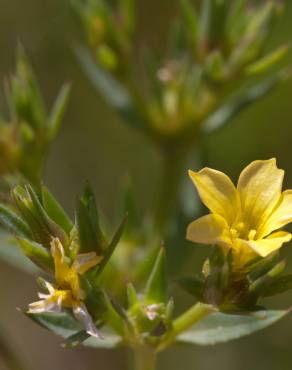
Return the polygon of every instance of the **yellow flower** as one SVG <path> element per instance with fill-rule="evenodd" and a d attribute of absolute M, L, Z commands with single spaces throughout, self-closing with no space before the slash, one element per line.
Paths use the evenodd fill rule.
<path fill-rule="evenodd" d="M 188 171 L 190 176 L 197 190 L 202 201 L 209 209 L 211 213 L 196 220 L 189 225 L 187 232 L 187 239 L 191 241 L 206 244 L 215 244 L 228 249 L 232 248 L 233 252 L 234 264 L 240 267 L 258 255 L 264 257 L 277 250 L 286 242 L 291 241 L 291 234 L 283 231 L 276 231 L 292 221 L 292 190 L 282 191 L 282 186 L 284 171 L 277 168 L 275 159 L 254 161 L 243 170 L 235 187 L 230 178 L 223 173 L 206 167 L 199 172 Z"/>
<path fill-rule="evenodd" d="M 51 253 L 54 259 L 55 271 L 55 285 L 45 281 L 45 286 L 49 294 L 38 293 L 40 300 L 29 305 L 29 313 L 58 312 L 65 308 L 72 309 L 73 313 L 77 320 L 83 324 L 88 334 L 97 337 L 99 336 L 97 330 L 87 309 L 83 302 L 84 296 L 83 292 L 80 287 L 79 275 L 81 275 L 99 263 L 101 258 L 97 256 L 95 252 L 84 254 L 79 254 L 71 265 L 65 255 L 63 246 L 59 240 L 56 238 L 51 241 Z"/>

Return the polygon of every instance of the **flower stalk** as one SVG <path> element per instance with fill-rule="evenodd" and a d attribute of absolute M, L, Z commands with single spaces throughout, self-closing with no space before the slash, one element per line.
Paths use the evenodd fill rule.
<path fill-rule="evenodd" d="M 176 319 L 173 322 L 172 329 L 166 334 L 165 338 L 157 348 L 157 352 L 161 352 L 175 342 L 177 336 L 185 331 L 206 317 L 212 313 L 214 313 L 217 309 L 213 306 L 199 302 Z"/>
<path fill-rule="evenodd" d="M 177 199 L 183 175 L 184 167 L 189 152 L 188 148 L 177 146 L 172 146 L 170 145 L 165 147 L 162 153 L 163 155 L 163 170 L 156 211 L 154 224 L 156 233 L 159 235 L 164 235 L 169 222 L 172 218 L 175 205 L 177 203 Z"/>
<path fill-rule="evenodd" d="M 157 359 L 157 355 L 153 349 L 149 347 L 145 346 L 140 346 L 133 349 L 131 363 L 131 369 L 134 370 L 154 370 L 156 369 Z"/>

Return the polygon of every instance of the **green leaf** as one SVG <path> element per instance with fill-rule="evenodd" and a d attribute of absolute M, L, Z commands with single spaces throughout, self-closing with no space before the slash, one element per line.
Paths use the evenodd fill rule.
<path fill-rule="evenodd" d="M 288 290 L 292 289 L 292 274 L 287 275 L 281 276 L 277 278 L 272 282 L 269 284 L 268 285 L 264 291 L 264 295 L 265 297 L 274 295 L 286 292 Z"/>
<path fill-rule="evenodd" d="M 190 0 L 181 0 L 180 2 L 181 8 L 186 24 L 187 28 L 192 40 L 195 42 L 197 36 L 198 28 L 198 16 L 195 9 L 192 4 Z"/>
<path fill-rule="evenodd" d="M 95 197 L 93 191 L 88 184 L 85 188 L 83 196 L 78 201 L 76 216 L 78 228 L 80 245 L 80 252 L 85 253 L 95 251 L 101 256 L 106 247 L 106 241 L 99 224 L 99 217 L 96 205 Z"/>
<path fill-rule="evenodd" d="M 220 128 L 224 125 L 228 123 L 243 110 L 255 102 L 264 97 L 276 87 L 280 83 L 286 80 L 290 75 L 289 71 L 283 69 L 278 72 L 271 77 L 270 76 L 266 78 L 259 83 L 257 85 L 247 89 L 242 93 L 231 97 L 229 101 L 211 115 L 206 121 L 202 123 L 203 132 L 208 133 L 212 132 Z"/>
<path fill-rule="evenodd" d="M 19 236 L 25 237 L 30 239 L 32 235 L 28 226 L 22 219 L 6 206 L 0 204 L 0 224 L 1 224 L 10 232 Z"/>
<path fill-rule="evenodd" d="M 200 345 L 212 345 L 226 342 L 243 337 L 256 332 L 269 326 L 275 323 L 289 314 L 291 310 L 269 310 L 267 311 L 260 311 L 248 316 L 228 315 L 220 313 L 212 314 L 188 331 L 180 335 L 177 339 L 178 342 L 183 343 L 190 343 Z"/>
<path fill-rule="evenodd" d="M 63 228 L 63 229 L 68 235 L 71 232 L 73 225 L 69 217 L 55 198 L 45 186 L 43 186 L 42 189 L 42 193 L 43 205 L 46 211 L 50 218 Z"/>
<path fill-rule="evenodd" d="M 48 122 L 49 130 L 49 134 L 48 138 L 51 142 L 54 138 L 58 132 L 61 122 L 63 118 L 66 107 L 69 99 L 70 91 L 70 84 L 65 84 L 61 89 L 56 99 L 49 117 Z"/>
<path fill-rule="evenodd" d="M 167 302 L 167 288 L 166 269 L 165 252 L 164 248 L 160 248 L 157 255 L 156 260 L 149 277 L 146 285 L 144 298 L 146 302 L 151 302 L 156 303 Z"/>
<path fill-rule="evenodd" d="M 132 283 L 128 283 L 130 284 L 127 284 L 127 297 L 128 307 L 130 308 L 134 307 L 139 304 L 140 301 L 139 301 L 137 293 Z"/>
<path fill-rule="evenodd" d="M 249 288 L 250 293 L 256 296 L 260 296 L 265 290 L 268 285 L 272 283 L 274 279 L 278 277 L 284 270 L 286 265 L 285 261 L 281 261 L 270 270 L 265 275 L 261 276 L 250 285 Z"/>
<path fill-rule="evenodd" d="M 25 272 L 30 273 L 37 273 L 41 270 L 35 265 L 24 255 L 19 247 L 15 241 L 8 237 L 8 235 L 0 231 L 0 259 L 2 260 L 11 266 L 15 267 Z"/>
<path fill-rule="evenodd" d="M 38 84 L 23 47 L 19 44 L 17 51 L 17 60 L 16 73 L 11 79 L 11 87 L 8 93 L 8 98 L 12 111 L 12 119 L 18 118 L 16 119 L 21 122 L 26 122 L 29 126 L 35 130 L 43 126 L 45 121 L 45 108 Z"/>
<path fill-rule="evenodd" d="M 104 329 L 102 333 L 104 339 L 98 339 L 91 337 L 86 339 L 87 335 L 82 328 L 82 326 L 67 313 L 44 313 L 40 314 L 25 314 L 30 318 L 37 323 L 43 327 L 60 336 L 66 339 L 65 346 L 74 346 L 80 343 L 85 339 L 85 340 L 82 344 L 86 346 L 97 348 L 113 348 L 121 343 L 121 338 L 115 335 L 107 329 Z"/>
<path fill-rule="evenodd" d="M 42 269 L 50 271 L 54 271 L 54 265 L 52 257 L 50 253 L 43 247 L 39 244 L 25 239 L 17 238 L 20 247 L 24 254 L 26 256 L 34 263 Z"/>
<path fill-rule="evenodd" d="M 68 337 L 79 332 L 83 330 L 81 324 L 77 322 L 74 318 L 67 313 L 40 313 L 38 314 L 26 313 L 27 316 L 40 325 L 45 328 L 64 338 Z"/>
<path fill-rule="evenodd" d="M 186 277 L 178 280 L 178 283 L 186 292 L 200 300 L 202 298 L 204 290 L 204 280 L 199 278 L 200 277 Z"/>
<path fill-rule="evenodd" d="M 114 252 L 116 247 L 120 240 L 125 228 L 125 226 L 127 222 L 127 216 L 125 216 L 125 217 L 118 228 L 112 239 L 110 243 L 104 252 L 103 257 L 104 257 L 101 262 L 98 269 L 98 275 L 100 275 L 103 270 Z"/>
<path fill-rule="evenodd" d="M 261 59 L 251 64 L 246 68 L 245 73 L 249 76 L 250 76 L 265 72 L 266 70 L 270 68 L 283 59 L 286 55 L 289 49 L 289 47 L 285 45 L 278 48 L 267 55 L 266 55 Z"/>
<path fill-rule="evenodd" d="M 52 220 L 48 215 L 40 201 L 40 200 L 33 188 L 29 185 L 27 185 L 26 188 L 27 195 L 29 196 L 32 203 L 31 210 L 45 232 L 49 234 L 49 245 L 52 236 L 59 238 L 63 245 L 66 247 L 68 239 L 63 229 Z"/>
<path fill-rule="evenodd" d="M 88 50 L 83 47 L 79 46 L 74 49 L 86 73 L 94 85 L 97 89 L 104 97 L 109 104 L 116 109 L 120 111 L 128 110 L 131 106 L 131 100 L 129 95 L 126 89 L 116 80 L 108 73 L 96 65 L 92 59 L 90 54 Z"/>

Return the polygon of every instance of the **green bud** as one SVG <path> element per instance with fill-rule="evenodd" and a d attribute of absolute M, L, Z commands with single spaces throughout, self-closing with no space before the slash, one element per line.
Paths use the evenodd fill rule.
<path fill-rule="evenodd" d="M 20 213 L 23 218 L 29 226 L 35 241 L 41 244 L 47 248 L 50 248 L 50 244 L 53 237 L 58 238 L 61 242 L 65 249 L 68 245 L 68 237 L 62 228 L 53 221 L 48 215 L 42 205 L 40 200 L 31 186 L 27 185 L 25 188 L 18 186 L 12 191 L 12 195 Z"/>

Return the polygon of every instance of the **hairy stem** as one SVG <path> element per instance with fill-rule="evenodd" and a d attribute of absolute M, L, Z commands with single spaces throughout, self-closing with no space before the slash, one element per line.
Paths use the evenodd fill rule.
<path fill-rule="evenodd" d="M 175 320 L 174 320 L 172 328 L 165 338 L 159 346 L 157 350 L 159 352 L 163 350 L 172 344 L 175 340 L 177 336 L 185 331 L 191 327 L 195 324 L 203 319 L 210 314 L 217 310 L 213 306 L 209 305 L 199 302 L 184 313 Z"/>

